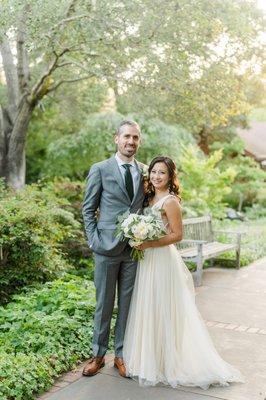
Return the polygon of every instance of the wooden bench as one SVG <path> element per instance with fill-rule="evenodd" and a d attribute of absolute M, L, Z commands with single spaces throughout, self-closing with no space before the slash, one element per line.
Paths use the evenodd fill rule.
<path fill-rule="evenodd" d="M 203 266 L 205 260 L 211 259 L 212 260 L 219 255 L 228 251 L 235 250 L 236 254 L 236 268 L 240 268 L 240 256 L 241 236 L 240 232 L 218 230 L 214 231 L 212 227 L 212 219 L 210 215 L 200 217 L 184 219 L 183 222 L 183 240 L 176 245 L 184 261 L 195 263 L 197 267 L 196 271 L 192 273 L 196 287 L 201 285 Z M 233 242 L 228 239 L 228 243 L 219 242 L 216 238 L 220 234 L 235 236 L 235 240 Z"/>

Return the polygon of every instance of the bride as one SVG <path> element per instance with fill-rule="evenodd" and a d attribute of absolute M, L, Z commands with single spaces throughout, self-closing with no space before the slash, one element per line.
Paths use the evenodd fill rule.
<path fill-rule="evenodd" d="M 174 162 L 169 157 L 155 157 L 149 167 L 149 180 L 147 190 L 147 206 L 160 210 L 162 220 L 165 226 L 167 234 L 159 240 L 149 241 L 137 247 L 145 251 L 144 259 L 139 263 L 136 278 L 127 324 L 124 342 L 123 355 L 127 376 L 137 379 L 141 385 L 154 385 L 162 383 L 176 387 L 177 385 L 196 386 L 206 389 L 211 385 L 228 386 L 229 382 L 244 382 L 242 375 L 237 369 L 222 359 L 217 352 L 195 304 L 194 287 L 192 277 L 174 244 L 182 239 L 182 223 L 178 181 Z"/>

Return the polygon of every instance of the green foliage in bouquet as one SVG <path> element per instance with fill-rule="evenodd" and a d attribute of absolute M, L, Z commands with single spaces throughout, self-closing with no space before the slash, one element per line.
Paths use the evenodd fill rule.
<path fill-rule="evenodd" d="M 207 157 L 198 149 L 192 146 L 183 149 L 182 155 L 180 159 L 181 169 L 180 178 L 181 184 L 182 208 L 186 217 L 198 216 L 211 213 L 216 218 L 224 217 L 227 204 L 225 198 L 231 191 L 231 186 L 236 174 L 235 169 L 229 166 L 222 171 L 217 165 L 222 158 L 222 150 L 215 151 L 213 154 Z"/>
<path fill-rule="evenodd" d="M 26 400 L 35 399 L 37 394 L 46 390 L 52 385 L 53 381 L 59 374 L 72 368 L 81 360 L 89 356 L 93 330 L 93 318 L 95 303 L 95 295 L 93 283 L 81 278 L 66 275 L 64 278 L 45 284 L 41 287 L 13 297 L 13 301 L 5 307 L 0 307 L 0 400 Z"/>
<path fill-rule="evenodd" d="M 123 214 L 118 217 L 116 235 L 118 237 L 123 241 L 127 241 L 132 248 L 131 255 L 134 260 L 138 261 L 144 258 L 144 251 L 135 248 L 146 241 L 152 240 L 156 240 L 160 238 L 165 235 L 165 228 L 162 222 L 161 216 L 160 214 L 161 210 L 149 208 L 145 208 L 144 211 L 144 215 L 136 213 L 131 213 L 127 212 Z"/>
<path fill-rule="evenodd" d="M 68 240 L 75 238 L 79 224 L 74 218 L 73 213 L 63 208 L 63 203 L 66 204 L 65 200 L 60 200 L 61 205 L 53 193 L 46 188 L 41 188 L 36 185 L 32 185 L 15 194 L 11 192 L 5 191 L 0 199 L 0 294 L 1 302 L 5 302 L 9 297 L 13 293 L 23 286 L 52 279 L 57 276 L 69 267 L 63 249 L 63 244 Z"/>

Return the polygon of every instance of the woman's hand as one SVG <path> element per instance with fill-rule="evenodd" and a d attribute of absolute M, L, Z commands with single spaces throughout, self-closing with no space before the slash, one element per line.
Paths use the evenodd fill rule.
<path fill-rule="evenodd" d="M 151 244 L 152 241 L 147 241 L 145 242 L 140 245 L 135 247 L 136 249 L 140 250 L 144 250 L 153 246 Z"/>

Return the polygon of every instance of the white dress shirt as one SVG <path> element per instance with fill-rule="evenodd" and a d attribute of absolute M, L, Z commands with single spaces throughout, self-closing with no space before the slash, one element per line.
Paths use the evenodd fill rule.
<path fill-rule="evenodd" d="M 136 192 L 136 186 L 138 178 L 139 172 L 137 168 L 136 163 L 134 160 L 134 159 L 130 162 L 128 163 L 122 160 L 121 159 L 116 152 L 115 157 L 119 167 L 119 169 L 124 179 L 124 183 L 125 181 L 125 177 L 126 169 L 122 166 L 125 164 L 130 164 L 131 166 L 130 170 L 132 177 L 133 181 L 134 195 Z"/>

